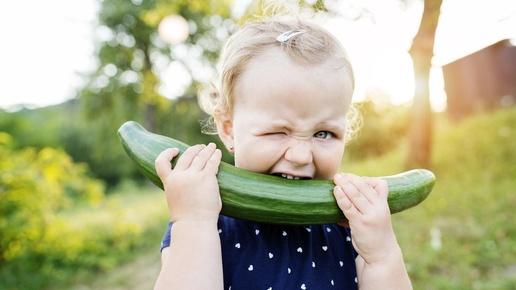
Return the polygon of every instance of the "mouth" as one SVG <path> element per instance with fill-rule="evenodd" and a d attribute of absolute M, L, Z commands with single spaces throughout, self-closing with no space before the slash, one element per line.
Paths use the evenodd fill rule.
<path fill-rule="evenodd" d="M 312 179 L 310 177 L 296 176 L 288 174 L 282 173 L 276 173 L 271 175 L 276 176 L 282 178 L 296 180 L 308 180 Z"/>

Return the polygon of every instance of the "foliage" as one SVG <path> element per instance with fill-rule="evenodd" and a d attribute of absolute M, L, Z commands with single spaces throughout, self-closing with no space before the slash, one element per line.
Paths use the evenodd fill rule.
<path fill-rule="evenodd" d="M 213 66 L 209 60 L 213 60 L 211 53 L 218 55 L 220 43 L 217 39 L 216 30 L 229 27 L 222 25 L 222 21 L 210 21 L 210 17 L 227 18 L 229 14 L 229 5 L 223 1 L 215 1 L 208 3 L 197 1 L 131 1 L 105 0 L 99 12 L 99 29 L 108 36 L 99 40 L 97 54 L 100 67 L 90 76 L 90 81 L 80 94 L 84 102 L 83 107 L 91 120 L 102 119 L 125 121 L 129 119 L 145 119 L 144 124 L 155 131 L 155 124 L 160 118 L 160 111 L 166 112 L 169 106 L 168 102 L 159 91 L 161 83 L 159 76 L 174 60 L 183 64 L 185 68 L 189 68 L 188 62 L 195 50 L 197 65 Z M 158 37 L 156 32 L 161 19 L 171 14 L 180 14 L 190 21 L 191 36 L 186 42 L 173 47 L 186 52 L 187 56 L 180 56 Z M 194 97 L 192 87 L 190 91 L 186 91 L 185 96 Z"/>
<path fill-rule="evenodd" d="M 80 117 L 80 100 L 71 100 L 59 105 L 35 109 L 25 109 L 13 112 L 0 111 L 0 131 L 6 132 L 12 136 L 11 148 L 16 149 L 30 147 L 37 149 L 49 147 L 65 150 L 75 162 L 87 163 L 93 176 L 102 179 L 110 186 L 120 179 L 133 177 L 137 179 L 141 175 L 124 156 L 120 144 L 115 144 L 113 150 L 120 150 L 119 154 L 113 157 L 107 156 L 105 161 L 99 157 L 99 151 L 106 150 L 106 144 L 92 137 L 98 134 L 97 129 Z M 111 134 L 116 142 L 116 130 Z"/>
<path fill-rule="evenodd" d="M 25 109 L 15 112 L 7 112 L 0 109 L 0 131 L 7 133 L 13 137 L 10 145 L 15 148 L 30 147 L 40 148 L 49 146 L 52 147 L 57 147 L 59 143 L 56 133 L 56 129 L 61 124 L 61 120 L 55 117 L 55 107 L 47 107 L 49 108 L 39 109 L 37 114 L 34 114 L 35 110 Z M 63 107 L 59 112 L 66 112 Z"/>
<path fill-rule="evenodd" d="M 229 34 L 233 26 L 230 1 L 165 1 L 161 0 L 135 1 L 106 0 L 101 2 L 98 18 L 98 30 L 104 37 L 98 39 L 96 56 L 98 60 L 98 67 L 88 78 L 88 82 L 78 95 L 82 111 L 79 117 L 86 126 L 81 126 L 86 132 L 87 140 L 83 135 L 78 139 L 75 131 L 67 130 L 65 139 L 70 142 L 66 150 L 73 150 L 72 141 L 82 140 L 81 144 L 88 148 L 87 152 L 90 165 L 97 176 L 107 181 L 110 186 L 125 178 L 136 178 L 140 177 L 124 153 L 116 135 L 117 129 L 128 120 L 138 121 L 150 131 L 163 134 L 173 132 L 172 136 L 185 135 L 193 138 L 184 138 L 185 143 L 193 139 L 198 143 L 209 143 L 213 138 L 200 134 L 198 121 L 203 118 L 199 107 L 191 105 L 196 102 L 196 91 L 198 84 L 207 82 L 206 76 L 214 71 L 214 61 L 218 56 L 223 39 Z M 180 15 L 189 21 L 190 35 L 185 42 L 172 46 L 167 44 L 157 35 L 158 25 L 163 18 L 172 14 Z M 186 77 L 191 79 L 191 84 L 183 88 L 184 92 L 179 96 L 164 92 L 164 74 L 171 65 L 180 66 L 189 76 L 174 75 L 167 78 L 167 83 L 177 83 L 176 79 Z M 80 156 L 73 153 L 74 158 Z"/>
<path fill-rule="evenodd" d="M 101 204 L 95 207 L 84 205 L 58 213 L 54 222 L 49 225 L 43 241 L 39 244 L 34 244 L 24 258 L 10 261 L 0 266 L 0 280 L 5 281 L 4 289 L 73 289 L 69 285 L 76 282 L 85 283 L 90 283 L 92 279 L 96 279 L 99 273 L 105 273 L 132 259 L 143 250 L 153 248 L 158 253 L 159 247 L 159 242 L 163 234 L 168 215 L 161 191 L 133 188 L 122 193 L 114 193 L 105 198 Z M 29 275 L 33 279 L 26 279 Z M 155 263 L 160 263 L 158 258 Z"/>
<path fill-rule="evenodd" d="M 349 161 L 363 159 L 382 155 L 398 147 L 400 142 L 406 136 L 408 128 L 408 122 L 409 108 L 402 106 L 396 106 L 386 102 L 381 102 L 381 98 L 375 98 L 375 100 L 367 100 L 355 104 L 360 112 L 362 121 L 362 126 L 356 137 L 346 146 L 345 159 Z"/>
<path fill-rule="evenodd" d="M 167 214 L 166 208 L 160 211 L 155 207 L 162 198 L 162 193 L 151 195 L 149 200 L 132 200 L 128 195 L 122 200 L 119 194 L 105 199 L 103 184 L 89 177 L 87 167 L 83 164 L 74 164 L 69 156 L 60 150 L 49 148 L 38 149 L 26 148 L 17 150 L 11 149 L 12 137 L 0 131 L 0 243 L 0 279 L 2 283 L 2 289 L 40 289 L 53 285 L 65 284 L 72 277 L 77 277 L 87 272 L 105 271 L 114 267 L 131 256 L 131 252 L 139 247 L 152 243 L 146 240 L 148 233 L 162 233 Z M 145 217 L 140 214 L 145 211 Z"/>
<path fill-rule="evenodd" d="M 104 131 L 99 129 L 100 123 L 91 122 L 81 118 L 81 100 L 72 100 L 59 105 L 35 109 L 25 109 L 14 112 L 7 112 L 0 110 L 0 130 L 12 136 L 10 146 L 14 149 L 29 147 L 40 149 L 46 147 L 51 147 L 64 150 L 74 161 L 88 164 L 92 176 L 101 179 L 110 187 L 125 179 L 131 179 L 140 183 L 145 182 L 144 178 L 124 152 L 116 134 L 118 126 L 111 131 Z M 181 98 L 173 102 L 169 101 L 168 113 L 163 115 L 159 131 L 163 134 L 177 138 L 189 144 L 216 142 L 221 147 L 222 143 L 216 137 L 202 134 L 200 121 L 208 117 L 202 113 L 194 98 Z M 228 162 L 232 162 L 232 156 L 226 155 L 223 159 Z M 107 135 L 100 135 L 103 131 Z M 105 139 L 100 140 L 101 136 Z"/>
<path fill-rule="evenodd" d="M 88 177 L 87 167 L 83 164 L 74 164 L 69 156 L 63 151 L 46 147 L 39 150 L 29 147 L 18 150 L 12 149 L 12 137 L 4 132 L 0 132 L 0 264 L 30 262 L 29 266 L 42 266 L 41 260 L 47 249 L 47 239 L 57 221 L 56 212 L 69 208 L 81 203 L 98 204 L 104 196 L 102 183 Z"/>
<path fill-rule="evenodd" d="M 393 216 L 393 222 L 402 248 L 409 273 L 416 289 L 515 289 L 516 275 L 514 260 L 516 253 L 516 227 L 512 224 L 515 218 L 514 211 L 516 204 L 516 152 L 513 147 L 516 142 L 516 109 L 511 108 L 471 118 L 459 124 L 449 124 L 440 116 L 438 129 L 435 136 L 433 170 L 437 177 L 436 186 L 426 201 L 414 208 Z M 380 158 L 344 165 L 346 170 L 364 175 L 387 175 L 402 170 L 404 157 L 401 150 Z"/>

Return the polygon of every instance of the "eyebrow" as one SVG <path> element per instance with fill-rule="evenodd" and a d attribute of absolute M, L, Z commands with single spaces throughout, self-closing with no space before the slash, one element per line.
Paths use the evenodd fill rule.
<path fill-rule="evenodd" d="M 331 121 L 324 121 L 319 123 L 316 127 L 328 127 L 334 130 L 340 130 L 345 131 L 347 121 L 345 119 L 343 122 Z"/>

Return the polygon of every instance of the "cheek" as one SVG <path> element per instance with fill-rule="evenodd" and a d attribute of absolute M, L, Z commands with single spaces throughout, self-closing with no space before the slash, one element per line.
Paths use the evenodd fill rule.
<path fill-rule="evenodd" d="M 244 169 L 255 172 L 263 172 L 267 166 L 267 162 L 270 158 L 268 157 L 263 145 L 262 146 L 251 140 L 241 141 L 235 140 L 235 145 L 234 158 L 236 167 Z"/>
<path fill-rule="evenodd" d="M 316 164 L 317 172 L 318 172 L 317 177 L 319 179 L 333 179 L 333 176 L 340 171 L 341 161 L 342 163 L 342 158 L 344 150 L 344 146 L 336 146 L 333 148 L 325 148 L 320 150 L 315 157 L 314 160 Z"/>
<path fill-rule="evenodd" d="M 317 173 L 316 179 L 325 179 L 329 180 L 333 179 L 334 175 L 338 173 L 339 171 L 340 166 L 340 162 L 337 162 L 337 160 L 335 157 L 334 160 L 335 161 L 323 162 L 318 167 L 316 164 L 317 170 L 318 168 Z"/>
<path fill-rule="evenodd" d="M 251 152 L 243 150 L 236 150 L 234 157 L 235 162 L 235 166 L 239 168 L 254 172 L 262 173 L 266 173 L 271 166 L 267 161 L 271 159 L 265 157 L 263 153 L 255 151 Z"/>
<path fill-rule="evenodd" d="M 238 142 L 235 142 L 235 151 L 234 156 L 235 162 L 235 166 L 244 169 L 255 172 L 264 173 L 268 173 L 275 164 L 282 156 L 282 147 L 280 143 L 272 142 L 266 138 L 262 137 L 255 137 L 253 138 L 247 138 Z"/>

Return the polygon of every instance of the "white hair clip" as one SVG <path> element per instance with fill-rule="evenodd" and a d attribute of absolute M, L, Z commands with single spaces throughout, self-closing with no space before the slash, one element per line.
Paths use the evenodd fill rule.
<path fill-rule="evenodd" d="M 306 30 L 292 30 L 285 32 L 277 36 L 276 40 L 280 42 L 284 43 L 288 41 L 292 38 L 298 35 L 302 34 L 306 32 Z"/>

